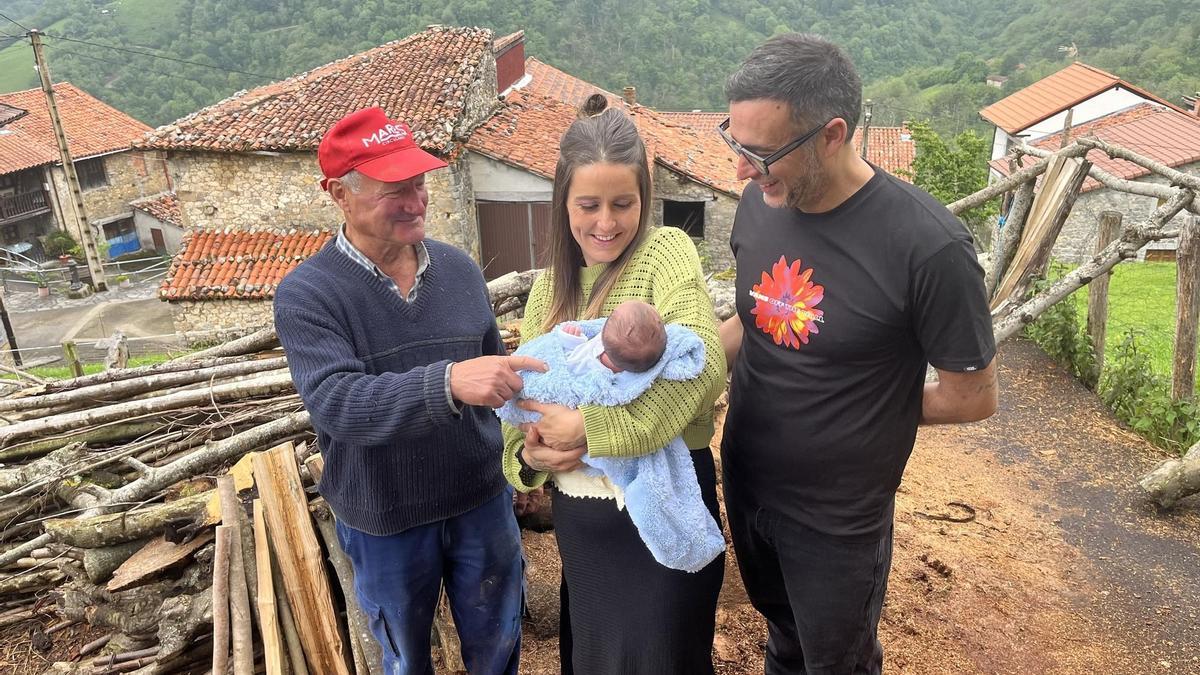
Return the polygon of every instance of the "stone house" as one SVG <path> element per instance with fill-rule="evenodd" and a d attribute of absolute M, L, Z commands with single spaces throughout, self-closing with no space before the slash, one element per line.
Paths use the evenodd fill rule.
<path fill-rule="evenodd" d="M 149 127 L 64 81 L 54 86 L 58 108 L 83 193 L 84 204 L 97 241 L 107 241 L 110 256 L 138 249 L 130 202 L 168 189 L 169 178 L 157 153 L 131 150 L 131 143 L 149 131 Z M 0 95 L 0 116 L 10 120 L 0 126 L 0 247 L 40 260 L 45 259 L 44 240 L 54 229 L 65 229 L 76 238 L 72 206 L 44 94 L 39 88 Z"/>
<path fill-rule="evenodd" d="M 530 57 L 516 85 L 502 97 L 503 106 L 471 136 L 466 145 L 478 215 L 484 273 L 489 280 L 510 271 L 542 266 L 542 251 L 548 238 L 552 184 L 559 138 L 575 118 L 578 106 L 590 95 L 600 93 L 630 114 L 639 128 L 653 162 L 654 200 L 651 211 L 654 224 L 679 227 L 693 236 L 709 269 L 719 271 L 733 266 L 728 244 L 734 213 L 744 184 L 736 179 L 736 157 L 716 134 L 700 131 L 669 116 L 636 103 L 636 93 L 631 86 L 621 97 Z"/>
<path fill-rule="evenodd" d="M 174 183 L 181 225 L 191 239 L 215 231 L 227 234 L 258 233 L 275 243 L 258 247 L 261 257 L 252 261 L 209 250 L 214 244 L 186 243 L 160 290 L 160 299 L 177 304 L 176 323 L 180 331 L 227 327 L 255 328 L 268 320 L 276 277 L 269 273 L 265 283 L 248 283 L 249 276 L 262 264 L 278 271 L 280 262 L 296 262 L 277 259 L 280 251 L 291 251 L 286 232 L 330 230 L 340 222 L 341 214 L 320 188 L 316 149 L 324 132 L 345 114 L 374 105 L 409 123 L 419 145 L 449 162 L 449 169 L 430 173 L 427 179 L 431 199 L 425 226 L 429 236 L 453 243 L 479 258 L 479 240 L 469 173 L 459 150 L 462 139 L 491 114 L 497 103 L 497 66 L 491 30 L 435 26 L 414 35 L 233 96 L 153 131 L 139 146 L 164 152 Z M 298 255 L 309 255 L 318 249 L 302 248 Z"/>
<path fill-rule="evenodd" d="M 1193 175 L 1200 175 L 1200 118 L 1165 105 L 1143 102 L 1070 128 L 1070 137 L 1093 136 L 1128 149 L 1171 168 Z M 1125 219 L 1143 219 L 1157 207 L 1157 199 L 1112 190 L 1088 177 L 1053 250 L 1053 256 L 1063 261 L 1081 262 L 1093 256 L 1100 213 L 1109 209 L 1122 213 Z M 1125 160 L 1111 158 L 1099 150 L 1092 150 L 1087 156 L 1094 166 L 1122 179 L 1143 182 L 1165 184 L 1167 180 Z M 1140 257 L 1152 260 L 1174 260 L 1175 239 L 1152 243 L 1140 252 Z M 1046 137 L 1032 144 L 1050 151 L 1061 147 L 1061 133 Z M 1010 171 L 1007 158 L 991 160 L 991 170 L 1001 176 L 1007 176 Z M 1172 222 L 1177 225 L 1190 214 L 1184 210 Z M 1025 164 L 1033 164 L 1034 159 L 1026 156 Z"/>
<path fill-rule="evenodd" d="M 1031 142 L 1063 131 L 1069 116 L 1071 126 L 1083 124 L 1142 103 L 1155 103 L 1182 113 L 1187 112 L 1113 74 L 1078 61 L 982 109 L 979 114 L 986 121 L 994 126 L 991 160 L 1003 158 L 1018 141 Z"/>
<path fill-rule="evenodd" d="M 142 249 L 162 253 L 174 253 L 180 249 L 183 239 L 184 233 L 178 199 L 174 192 L 163 192 L 129 204 L 133 209 L 135 231 Z"/>

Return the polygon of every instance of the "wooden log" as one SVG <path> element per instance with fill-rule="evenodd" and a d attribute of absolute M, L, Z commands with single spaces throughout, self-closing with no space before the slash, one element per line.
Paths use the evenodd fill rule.
<path fill-rule="evenodd" d="M 29 463 L 9 469 L 0 469 L 0 493 L 7 493 L 18 489 L 48 474 L 54 475 L 60 473 L 64 466 L 72 466 L 81 460 L 87 458 L 92 454 L 84 444 L 76 443 L 57 450 L 42 458 Z"/>
<path fill-rule="evenodd" d="M 159 374 L 92 385 L 44 395 L 0 400 L 0 412 L 22 411 L 61 407 L 89 407 L 98 404 L 118 401 L 142 394 L 161 391 L 168 388 L 209 381 L 214 381 L 286 368 L 286 358 L 281 357 L 247 362 L 238 362 L 217 367 Z"/>
<path fill-rule="evenodd" d="M 105 588 L 111 592 L 123 591 L 145 583 L 165 571 L 187 562 L 195 551 L 213 540 L 212 531 L 204 531 L 188 542 L 175 543 L 162 538 L 153 539 L 117 568 Z"/>
<path fill-rule="evenodd" d="M 998 286 L 992 305 L 993 309 L 1022 302 L 1034 279 L 1043 275 L 1048 266 L 1053 246 L 1078 196 L 1091 164 L 1085 159 L 1058 159 L 1047 171 L 1046 178 L 1042 189 L 1034 200 L 1020 246 L 1010 268 Z"/>
<path fill-rule="evenodd" d="M 211 348 L 191 353 L 172 360 L 176 362 L 187 362 L 212 358 L 252 354 L 273 349 L 280 345 L 274 328 L 266 328 L 229 342 L 224 343 Z"/>
<path fill-rule="evenodd" d="M 1030 166 L 990 185 L 983 189 L 947 205 L 947 209 L 957 215 L 997 197 L 1018 187 L 1025 182 L 1035 179 L 1047 170 L 1050 163 L 1050 158 L 1043 158 Z M 1051 154 L 1061 158 L 1082 157 L 1089 149 L 1077 143 Z M 1026 148 L 1022 147 L 1021 151 L 1033 155 Z"/>
<path fill-rule="evenodd" d="M 214 493 L 210 491 L 139 510 L 120 513 L 106 514 L 77 519 L 49 519 L 43 525 L 51 540 L 83 548 L 101 548 L 148 537 L 159 533 L 170 523 L 196 521 L 204 518 L 207 512 L 207 503 Z"/>
<path fill-rule="evenodd" d="M 6 447 L 19 441 L 34 437 L 77 430 L 109 422 L 128 419 L 134 417 L 195 406 L 208 407 L 224 401 L 291 392 L 294 388 L 289 375 L 285 372 L 257 376 L 247 381 L 216 385 L 197 390 L 181 392 L 149 399 L 126 402 L 95 407 L 90 409 L 21 422 L 0 428 L 0 446 Z"/>
<path fill-rule="evenodd" d="M 10 398 L 17 398 L 46 395 L 90 386 L 175 372 L 205 369 L 239 363 L 246 363 L 257 359 L 252 356 L 238 356 L 180 362 L 170 361 L 152 365 L 113 371 L 104 371 L 77 378 L 49 381 L 36 378 L 38 386 L 28 387 L 10 395 Z"/>
<path fill-rule="evenodd" d="M 8 462 L 43 455 L 63 447 L 76 443 L 95 446 L 107 444 L 119 440 L 139 437 L 159 430 L 164 426 L 161 420 L 151 422 L 121 423 L 112 423 L 46 438 L 41 438 L 17 444 L 0 450 L 0 462 Z"/>
<path fill-rule="evenodd" d="M 279 565 L 278 554 L 273 549 L 268 538 L 268 548 L 270 552 L 273 589 L 279 611 L 280 626 L 287 649 L 288 661 L 291 671 L 297 675 L 309 675 L 295 618 L 295 612 L 288 599 Z"/>
<path fill-rule="evenodd" d="M 1163 228 L 1182 208 L 1184 203 L 1193 199 L 1193 193 L 1188 190 L 1179 190 L 1174 197 L 1156 209 L 1145 222 L 1125 226 L 1120 238 L 1090 260 L 1076 268 L 1045 290 L 999 318 L 994 317 L 993 327 L 996 344 L 1000 344 L 1039 316 L 1047 309 L 1090 281 L 1100 274 L 1106 273 L 1120 261 L 1136 257 L 1137 251 L 1150 241 L 1173 236 Z"/>
<path fill-rule="evenodd" d="M 221 524 L 230 527 L 234 535 L 231 543 L 229 573 L 230 603 L 230 612 L 233 642 L 233 659 L 235 675 L 253 675 L 254 663 L 250 608 L 244 560 L 242 554 L 242 537 L 241 522 L 237 513 L 243 508 L 238 499 L 233 476 L 227 474 L 217 479 L 217 490 L 220 497 Z"/>
<path fill-rule="evenodd" d="M 84 570 L 91 582 L 95 584 L 105 583 L 123 563 L 149 543 L 150 539 L 140 539 L 107 547 L 85 549 L 83 559 Z"/>
<path fill-rule="evenodd" d="M 264 508 L 273 547 L 278 552 L 281 572 L 288 597 L 295 610 L 295 617 L 306 656 L 319 673 L 333 675 L 349 675 L 344 645 L 339 634 L 329 583 L 325 573 L 320 547 L 310 518 L 291 443 L 286 443 L 254 458 L 254 473 Z"/>
<path fill-rule="evenodd" d="M 992 260 L 985 278 L 985 286 L 989 300 L 993 297 L 996 287 L 1011 263 L 1019 245 L 1033 199 L 1035 180 L 1029 180 L 1018 188 L 1003 228 L 993 244 Z"/>
<path fill-rule="evenodd" d="M 1171 395 L 1173 400 L 1179 401 L 1193 396 L 1195 388 L 1197 343 L 1197 329 L 1200 322 L 1200 217 L 1189 217 L 1180 231 L 1177 253 L 1177 288 L 1176 323 Z"/>
<path fill-rule="evenodd" d="M 1097 375 L 1103 372 L 1104 352 L 1106 345 L 1106 332 L 1108 313 L 1108 291 L 1111 275 L 1111 271 L 1094 278 L 1089 284 L 1087 322 L 1087 330 L 1095 355 L 1095 366 Z M 1096 256 L 1100 254 L 1117 238 L 1121 227 L 1122 215 L 1115 211 L 1105 211 L 1100 215 L 1095 251 Z"/>
<path fill-rule="evenodd" d="M 235 538 L 233 531 L 227 526 L 217 526 L 212 588 L 213 602 L 213 638 L 212 671 L 215 675 L 224 675 L 229 671 L 231 630 L 230 622 L 229 573 L 232 554 L 231 546 Z"/>
<path fill-rule="evenodd" d="M 335 517 L 325 500 L 318 498 L 309 506 L 346 601 L 347 624 L 355 669 L 358 674 L 382 675 L 382 651 L 370 628 L 370 621 L 358 603 L 354 587 L 354 571 L 349 559 L 341 548 L 336 533 Z M 309 459 L 310 471 L 315 467 L 317 477 L 321 472 L 321 462 L 319 454 Z"/>
<path fill-rule="evenodd" d="M 1139 479 L 1139 484 L 1155 502 L 1165 509 L 1170 509 L 1180 500 L 1188 496 L 1200 493 L 1200 443 L 1196 443 L 1182 458 L 1164 461 Z"/>
<path fill-rule="evenodd" d="M 266 522 L 260 499 L 255 499 L 253 503 L 253 524 L 257 562 L 257 578 L 258 594 L 257 601 L 260 631 L 262 638 L 264 654 L 264 662 L 267 675 L 284 675 L 285 649 L 280 631 L 277 609 L 274 592 Z"/>
<path fill-rule="evenodd" d="M 65 575 L 57 568 L 25 572 L 0 578 L 0 596 L 16 593 L 57 583 L 63 579 Z"/>
<path fill-rule="evenodd" d="M 62 343 L 61 346 L 64 356 L 64 358 L 74 377 L 81 377 L 85 374 L 79 358 L 76 344 L 69 340 Z"/>

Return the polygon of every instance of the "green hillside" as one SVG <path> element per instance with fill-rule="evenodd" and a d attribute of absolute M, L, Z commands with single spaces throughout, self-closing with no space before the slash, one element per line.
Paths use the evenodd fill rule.
<path fill-rule="evenodd" d="M 876 106 L 876 124 L 927 118 L 942 132 L 981 126 L 975 111 L 1004 94 L 983 84 L 986 74 L 1011 76 L 1010 90 L 1069 63 L 1069 56 L 1057 48 L 1075 45 L 1080 60 L 1106 68 L 1173 101 L 1200 88 L 1200 22 L 1181 18 L 1200 16 L 1200 0 L 1154 0 L 1116 5 L 1104 0 L 1016 0 L 1006 3 L 941 0 L 525 0 L 497 3 L 480 0 L 412 0 L 402 5 L 369 0 L 0 0 L 0 11 L 29 26 L 48 26 L 47 53 L 56 79 L 68 79 L 150 124 L 166 123 L 242 89 L 278 79 L 437 24 L 479 25 L 503 34 L 524 28 L 527 53 L 612 90 L 637 85 L 639 100 L 664 109 L 723 108 L 723 79 L 753 46 L 774 33 L 796 30 L 817 31 L 846 46 L 858 65 Z M 18 45 L 0 50 L 0 88 L 30 87 L 32 75 Z M 21 29 L 0 19 L 0 33 L 21 33 Z M 177 61 L 141 56 L 137 51 L 152 52 Z"/>

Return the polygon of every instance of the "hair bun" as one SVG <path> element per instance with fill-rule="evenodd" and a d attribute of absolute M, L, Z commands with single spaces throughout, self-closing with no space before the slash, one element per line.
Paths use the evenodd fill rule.
<path fill-rule="evenodd" d="M 604 112 L 608 106 L 608 99 L 602 94 L 598 93 L 594 93 L 587 98 L 579 109 L 578 116 L 580 118 L 594 117 Z"/>

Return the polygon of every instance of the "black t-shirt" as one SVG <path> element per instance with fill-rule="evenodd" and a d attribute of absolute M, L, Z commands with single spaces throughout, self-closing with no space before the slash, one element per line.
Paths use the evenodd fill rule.
<path fill-rule="evenodd" d="M 985 368 L 996 350 L 982 274 L 969 232 L 949 211 L 924 192 L 876 168 L 875 176 L 848 200 L 825 214 L 806 214 L 792 208 L 768 208 L 754 182 L 744 190 L 730 240 L 737 267 L 736 304 L 745 335 L 733 368 L 729 408 L 722 443 L 722 461 L 727 476 L 740 490 L 751 490 L 757 503 L 786 514 L 819 531 L 842 536 L 875 535 L 891 522 L 894 497 L 917 433 L 927 361 L 939 369 L 963 372 Z"/>

